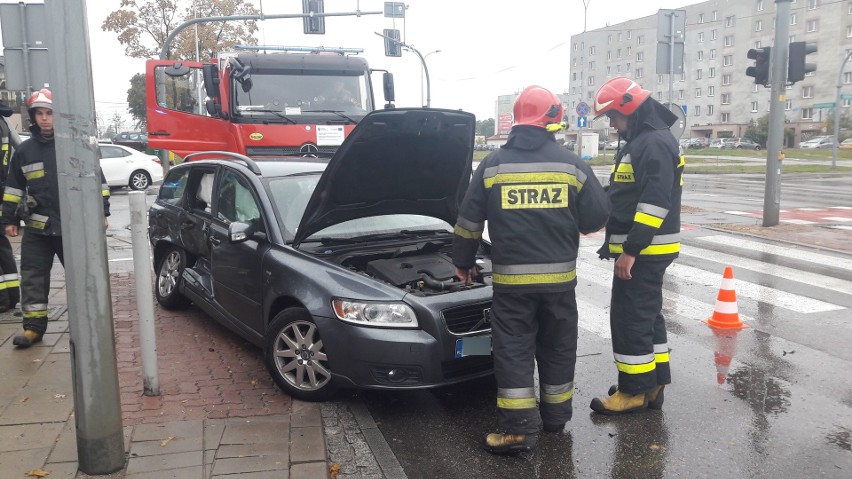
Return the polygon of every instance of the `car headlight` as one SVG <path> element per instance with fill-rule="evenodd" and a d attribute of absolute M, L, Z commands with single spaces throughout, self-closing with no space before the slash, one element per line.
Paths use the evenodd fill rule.
<path fill-rule="evenodd" d="M 376 302 L 358 301 L 343 299 L 333 299 L 332 304 L 335 315 L 340 320 L 356 324 L 384 327 L 418 327 L 417 317 L 412 308 L 403 302 Z"/>

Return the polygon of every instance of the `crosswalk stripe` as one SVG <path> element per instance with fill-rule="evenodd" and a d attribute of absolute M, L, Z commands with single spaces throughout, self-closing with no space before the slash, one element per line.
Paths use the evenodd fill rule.
<path fill-rule="evenodd" d="M 747 249 L 764 253 L 775 254 L 783 257 L 805 261 L 825 266 L 838 267 L 848 269 L 852 269 L 852 260 L 840 257 L 821 254 L 794 248 L 762 243 L 745 239 L 741 237 L 735 237 L 720 235 L 712 235 L 694 238 L 698 241 L 703 242 L 708 242 L 725 246 L 732 246 Z"/>
<path fill-rule="evenodd" d="M 852 281 L 844 280 L 823 275 L 801 271 L 792 268 L 732 255 L 681 244 L 681 255 L 705 259 L 709 259 L 720 264 L 733 266 L 735 275 L 737 267 L 777 277 L 796 281 L 818 287 L 822 289 L 834 291 L 846 294 L 852 293 Z"/>
<path fill-rule="evenodd" d="M 591 303 L 578 298 L 577 301 L 578 304 L 579 326 L 584 329 L 595 334 L 600 337 L 606 339 L 611 338 L 609 322 L 609 312 L 603 308 Z"/>

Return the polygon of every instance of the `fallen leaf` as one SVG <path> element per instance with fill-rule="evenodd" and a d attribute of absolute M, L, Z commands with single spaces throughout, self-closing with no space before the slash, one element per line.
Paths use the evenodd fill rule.
<path fill-rule="evenodd" d="M 660 446 L 655 444 L 651 444 L 653 445 L 650 445 L 650 449 L 652 450 L 656 450 L 660 448 Z"/>
<path fill-rule="evenodd" d="M 258 384 L 258 380 L 257 379 L 253 379 L 252 378 L 251 383 L 253 386 Z"/>
<path fill-rule="evenodd" d="M 341 469 L 341 465 L 336 463 L 332 465 L 331 465 L 329 469 L 330 471 L 330 475 L 332 479 L 336 479 Z"/>
<path fill-rule="evenodd" d="M 57 399 L 62 399 L 66 397 L 66 395 L 64 394 L 55 394 L 54 398 Z"/>
<path fill-rule="evenodd" d="M 19 401 L 20 403 L 24 403 L 28 401 L 29 398 L 27 397 L 22 397 Z"/>
<path fill-rule="evenodd" d="M 48 471 L 43 470 L 39 469 L 37 469 L 24 473 L 28 477 L 45 477 L 49 475 L 51 473 Z"/>
<path fill-rule="evenodd" d="M 167 436 L 169 437 L 161 442 L 161 447 L 165 447 L 171 440 L 175 439 L 175 436 Z"/>

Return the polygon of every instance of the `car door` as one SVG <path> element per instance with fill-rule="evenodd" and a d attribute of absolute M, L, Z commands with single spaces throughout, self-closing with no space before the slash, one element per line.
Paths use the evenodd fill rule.
<path fill-rule="evenodd" d="M 261 215 L 257 193 L 248 179 L 240 172 L 232 168 L 224 167 L 218 181 L 217 198 L 215 209 L 215 218 L 210 227 L 209 238 L 214 295 L 217 303 L 244 326 L 256 333 L 262 335 L 264 331 L 263 310 L 263 274 L 262 270 L 263 256 L 270 249 L 267 241 L 253 238 L 237 243 L 229 242 L 228 229 L 230 224 L 237 221 L 252 224 L 256 230 L 265 232 L 265 222 Z"/>
<path fill-rule="evenodd" d="M 130 173 L 128 163 L 129 153 L 119 147 L 106 145 L 99 145 L 100 161 L 100 165 L 108 185 L 111 186 L 124 186 L 128 184 Z"/>

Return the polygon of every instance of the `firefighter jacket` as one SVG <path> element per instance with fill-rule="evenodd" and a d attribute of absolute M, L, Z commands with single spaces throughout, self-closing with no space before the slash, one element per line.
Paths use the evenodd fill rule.
<path fill-rule="evenodd" d="M 20 219 L 24 221 L 27 229 L 40 234 L 61 236 L 58 174 L 54 139 L 42 136 L 39 128 L 33 124 L 31 138 L 23 142 L 12 157 L 4 190 L 0 223 L 7 224 L 17 224 Z M 104 215 L 109 217 L 109 190 L 102 172 L 99 168 L 102 183 L 101 190 L 103 198 Z M 29 205 L 28 212 L 25 218 L 16 218 L 18 207 L 23 202 Z"/>
<path fill-rule="evenodd" d="M 625 252 L 641 260 L 670 260 L 678 256 L 680 245 L 680 219 L 682 184 L 684 161 L 679 154 L 679 145 L 669 129 L 676 119 L 675 115 L 651 97 L 647 99 L 628 119 L 627 143 L 617 154 L 612 170 L 608 192 L 613 207 L 606 227 L 607 241 L 598 252 L 603 259 Z"/>
<path fill-rule="evenodd" d="M 605 192 L 589 166 L 572 153 L 556 144 L 553 134 L 537 127 L 515 125 L 505 146 L 484 159 L 474 174 L 462 204 L 455 228 L 453 255 L 454 264 L 461 269 L 471 269 L 475 264 L 476 256 L 487 219 L 491 243 L 492 279 L 495 291 L 528 292 L 566 291 L 574 288 L 576 281 L 575 265 L 579 242 L 579 235 L 597 231 L 605 224 L 609 211 L 609 203 Z"/>

